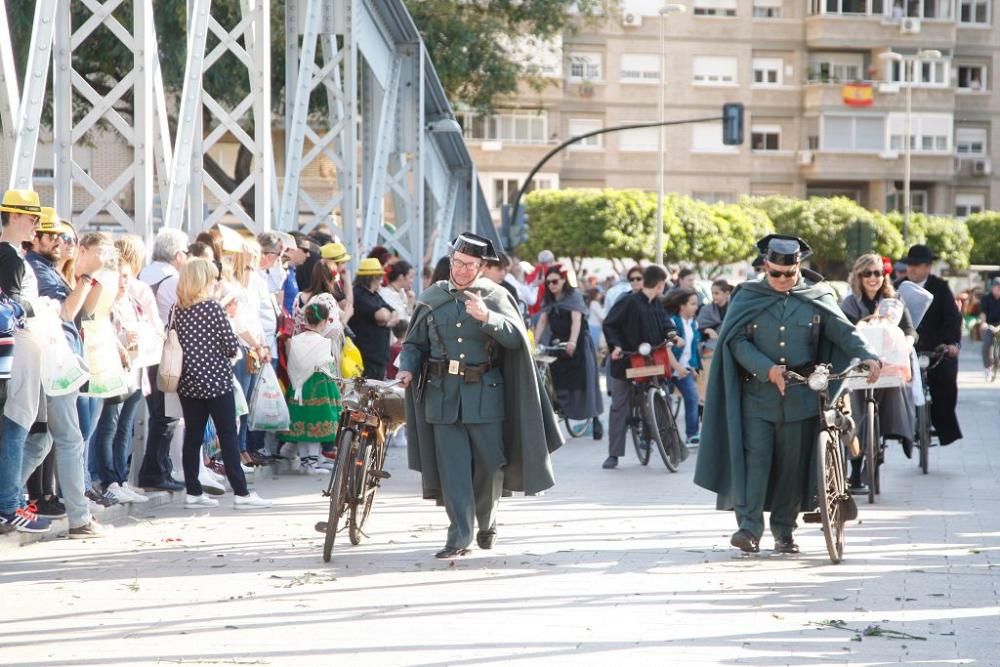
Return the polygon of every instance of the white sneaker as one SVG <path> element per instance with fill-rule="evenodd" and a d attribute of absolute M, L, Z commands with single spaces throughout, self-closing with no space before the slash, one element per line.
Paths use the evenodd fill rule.
<path fill-rule="evenodd" d="M 992 377 L 992 372 L 990 368 L 984 368 L 984 379 L 986 382 L 990 382 Z"/>
<path fill-rule="evenodd" d="M 213 477 L 209 476 L 203 472 L 199 474 L 199 481 L 202 487 L 204 493 L 212 495 L 223 495 L 225 492 L 225 487 Z"/>
<path fill-rule="evenodd" d="M 320 467 L 312 457 L 301 457 L 298 469 L 300 473 L 306 475 L 312 475 L 329 474 L 331 470 Z"/>
<path fill-rule="evenodd" d="M 196 509 L 214 507 L 218 506 L 220 502 L 203 494 L 198 496 L 186 495 L 185 498 L 184 509 Z"/>
<path fill-rule="evenodd" d="M 121 492 L 126 495 L 128 499 L 126 502 L 143 503 L 150 501 L 148 497 L 138 492 L 127 484 L 127 482 L 123 482 L 120 486 Z"/>
<path fill-rule="evenodd" d="M 320 470 L 332 473 L 335 468 L 336 464 L 333 460 L 328 459 L 324 457 L 321 457 L 314 462 L 314 466 Z"/>
<path fill-rule="evenodd" d="M 251 492 L 246 496 L 234 496 L 234 509 L 255 509 L 271 507 L 273 501 L 261 498 L 256 492 Z"/>
<path fill-rule="evenodd" d="M 125 492 L 121 488 L 118 483 L 111 483 L 105 490 L 105 494 L 114 499 L 117 503 L 122 504 L 132 502 L 131 497 Z"/>
<path fill-rule="evenodd" d="M 255 472 L 255 468 L 241 463 L 241 465 L 242 469 L 245 474 L 251 474 Z"/>

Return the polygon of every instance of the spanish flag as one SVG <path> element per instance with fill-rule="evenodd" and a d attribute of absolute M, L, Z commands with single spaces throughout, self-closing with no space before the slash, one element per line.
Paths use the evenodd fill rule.
<path fill-rule="evenodd" d="M 844 84 L 842 87 L 842 95 L 844 104 L 853 107 L 865 107 L 873 105 L 873 87 L 871 83 L 859 83 Z"/>

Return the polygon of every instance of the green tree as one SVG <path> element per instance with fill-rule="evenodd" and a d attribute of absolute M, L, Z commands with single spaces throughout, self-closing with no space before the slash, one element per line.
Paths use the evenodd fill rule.
<path fill-rule="evenodd" d="M 764 212 L 734 205 L 719 203 L 712 205 L 685 196 L 671 195 L 665 201 L 665 227 L 680 226 L 683 234 L 666 239 L 664 255 L 668 261 L 692 263 L 697 266 L 701 272 L 710 277 L 719 273 L 722 265 L 745 259 L 753 255 L 755 241 L 772 229 L 771 223 Z"/>
<path fill-rule="evenodd" d="M 909 229 L 910 244 L 925 244 L 954 270 L 963 270 L 968 267 L 974 241 L 965 223 L 948 216 L 928 216 L 921 213 L 911 214 Z M 898 212 L 894 211 L 885 216 L 897 230 L 902 228 L 903 216 Z"/>
<path fill-rule="evenodd" d="M 604 257 L 612 259 L 648 258 L 652 256 L 654 222 L 656 209 L 655 198 L 648 193 L 636 190 L 540 190 L 529 193 L 524 199 L 528 218 L 528 241 L 517 248 L 517 252 L 524 256 L 532 256 L 544 249 L 552 250 L 557 256 L 571 257 L 577 262 L 585 257 Z M 673 226 L 670 231 L 678 235 L 682 229 Z"/>
<path fill-rule="evenodd" d="M 970 258 L 971 263 L 980 264 L 1000 264 L 1000 212 L 992 211 L 987 211 L 982 213 L 975 214 L 968 217 L 965 223 L 973 242 Z"/>
<path fill-rule="evenodd" d="M 597 0 L 483 0 L 476 2 L 456 2 L 452 0 L 404 0 L 423 38 L 442 84 L 451 101 L 463 104 L 484 113 L 492 110 L 498 98 L 515 93 L 521 80 L 525 80 L 538 91 L 548 83 L 534 65 L 526 62 L 510 46 L 523 36 L 530 35 L 535 42 L 534 48 L 541 48 L 544 41 L 574 30 L 580 21 L 596 16 L 595 12 L 605 4 L 615 9 L 618 1 L 604 2 Z"/>

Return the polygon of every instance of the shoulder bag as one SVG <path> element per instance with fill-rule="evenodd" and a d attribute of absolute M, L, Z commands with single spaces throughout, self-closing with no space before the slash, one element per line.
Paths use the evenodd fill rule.
<path fill-rule="evenodd" d="M 164 392 L 177 392 L 182 369 L 183 352 L 174 325 L 175 306 L 171 311 L 166 340 L 164 344 L 157 373 L 157 388 Z"/>

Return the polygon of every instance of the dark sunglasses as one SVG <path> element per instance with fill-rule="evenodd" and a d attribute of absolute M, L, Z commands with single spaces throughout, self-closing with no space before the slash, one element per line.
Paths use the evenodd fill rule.
<path fill-rule="evenodd" d="M 551 285 L 557 285 L 562 281 L 559 279 L 555 279 L 553 280 L 548 280 L 547 279 L 546 284 Z"/>
<path fill-rule="evenodd" d="M 638 282 L 643 280 L 642 276 L 632 276 L 628 278 L 629 282 Z"/>
<path fill-rule="evenodd" d="M 877 277 L 881 277 L 885 274 L 879 270 L 867 270 L 859 273 L 860 276 L 864 278 Z"/>
<path fill-rule="evenodd" d="M 773 278 L 791 278 L 795 276 L 797 272 L 797 269 L 794 269 L 786 271 L 781 271 L 770 269 L 772 270 L 768 270 L 768 275 Z"/>
<path fill-rule="evenodd" d="M 77 242 L 75 237 L 73 235 L 66 233 L 62 233 L 59 237 L 63 243 L 70 245 L 76 245 Z"/>

